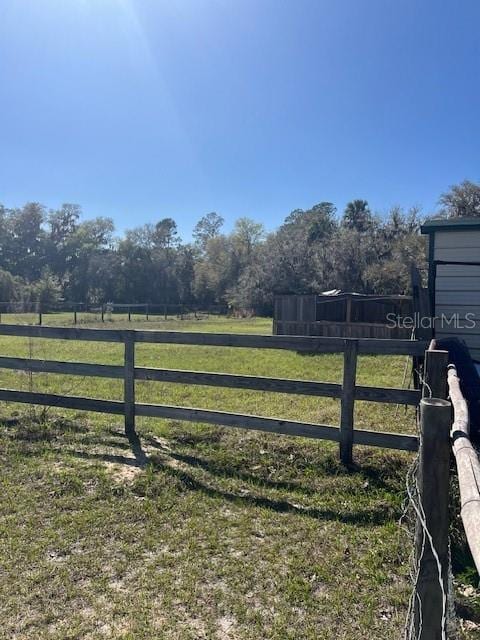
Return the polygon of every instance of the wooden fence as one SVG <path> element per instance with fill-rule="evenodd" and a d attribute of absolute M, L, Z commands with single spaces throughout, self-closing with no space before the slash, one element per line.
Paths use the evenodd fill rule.
<path fill-rule="evenodd" d="M 322 336 L 328 337 L 398 339 L 410 339 L 412 330 L 396 326 L 388 322 L 389 314 L 403 316 L 412 314 L 412 297 L 400 295 L 396 296 L 365 295 L 346 293 L 335 295 L 276 295 L 274 301 L 273 334 L 279 335 Z"/>
<path fill-rule="evenodd" d="M 251 335 L 139 330 L 91 329 L 12 325 L 0 325 L 0 335 L 21 337 L 122 343 L 124 347 L 124 366 L 0 356 L 0 368 L 48 373 L 124 379 L 124 397 L 122 401 L 5 389 L 0 389 L 0 400 L 106 413 L 124 415 L 126 435 L 135 433 L 135 416 L 144 416 L 201 422 L 339 442 L 341 458 L 344 463 L 352 462 L 352 445 L 358 444 L 413 451 L 418 449 L 418 438 L 413 435 L 354 429 L 354 400 L 411 405 L 416 406 L 420 399 L 420 392 L 416 390 L 362 386 L 356 384 L 357 356 L 363 354 L 420 356 L 427 345 L 422 341 L 313 337 Z M 344 353 L 343 384 L 255 376 L 140 367 L 135 366 L 135 343 L 152 343 L 288 350 L 307 353 Z M 341 405 L 340 427 L 335 426 L 187 407 L 140 403 L 135 400 L 135 380 L 144 380 L 258 390 L 281 393 L 328 397 L 340 399 Z"/>
<path fill-rule="evenodd" d="M 122 379 L 124 384 L 124 399 L 120 401 L 5 389 L 0 389 L 0 400 L 124 415 L 126 435 L 135 434 L 135 416 L 144 416 L 201 422 L 339 442 L 342 462 L 351 463 L 353 445 L 358 444 L 413 451 L 419 448 L 418 436 L 354 429 L 354 405 L 356 400 L 420 406 L 421 445 L 416 483 L 419 500 L 416 540 L 417 576 L 415 585 L 414 618 L 415 637 L 425 640 L 446 639 L 449 542 L 448 536 L 450 447 L 455 455 L 458 471 L 464 527 L 476 566 L 480 571 L 480 463 L 468 436 L 468 409 L 461 392 L 455 368 L 448 365 L 448 352 L 435 349 L 434 340 L 426 352 L 427 342 L 398 339 L 361 339 L 290 336 L 273 336 L 137 330 L 91 329 L 12 325 L 0 325 L 0 335 L 21 337 L 122 343 L 124 347 L 124 365 L 108 365 L 0 356 L 0 368 L 37 372 Z M 343 382 L 337 383 L 206 372 L 140 367 L 135 366 L 135 343 L 177 344 L 260 349 L 277 349 L 316 354 L 343 353 Z M 146 380 L 338 398 L 341 404 L 340 427 L 188 407 L 140 403 L 135 400 L 135 380 Z M 364 355 L 406 355 L 424 359 L 422 391 L 356 385 L 357 356 Z M 455 418 L 452 426 L 452 403 Z"/>
<path fill-rule="evenodd" d="M 417 471 L 415 504 L 417 517 L 415 532 L 415 573 L 413 618 L 414 638 L 421 640 L 447 640 L 448 593 L 449 585 L 449 481 L 450 459 L 449 436 L 451 420 L 451 404 L 446 400 L 447 394 L 446 374 L 448 362 L 448 352 L 429 349 L 424 356 L 422 399 L 420 403 L 420 448 Z"/>

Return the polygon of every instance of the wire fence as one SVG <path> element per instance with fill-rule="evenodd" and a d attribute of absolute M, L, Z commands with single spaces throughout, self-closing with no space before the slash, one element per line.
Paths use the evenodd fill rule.
<path fill-rule="evenodd" d="M 418 454 L 409 469 L 406 478 L 406 499 L 400 523 L 410 536 L 412 541 L 411 576 L 412 589 L 403 636 L 404 640 L 443 640 L 457 638 L 463 622 L 456 615 L 452 560 L 452 547 L 455 555 L 456 534 L 460 533 L 470 548 L 472 564 L 480 571 L 480 536 L 478 524 L 480 520 L 480 461 L 469 434 L 470 419 L 467 401 L 464 397 L 455 365 L 449 363 L 450 355 L 447 351 L 437 350 L 434 339 L 425 355 L 422 371 L 416 371 L 422 388 L 422 397 L 417 415 Z M 452 518 L 452 487 L 450 483 L 453 478 L 452 451 L 455 459 L 459 494 L 455 511 L 459 508 L 463 528 L 454 533 L 459 524 L 457 515 Z"/>
<path fill-rule="evenodd" d="M 20 317 L 27 324 L 42 324 L 45 316 L 61 316 L 63 324 L 70 319 L 73 325 L 94 321 L 106 322 L 118 319 L 130 321 L 144 321 L 174 318 L 182 320 L 187 319 L 203 319 L 212 316 L 239 316 L 236 312 L 225 305 L 210 305 L 206 306 L 180 303 L 117 303 L 109 302 L 105 303 L 71 302 L 48 303 L 25 301 L 0 301 L 0 322 L 10 322 L 13 316 Z"/>

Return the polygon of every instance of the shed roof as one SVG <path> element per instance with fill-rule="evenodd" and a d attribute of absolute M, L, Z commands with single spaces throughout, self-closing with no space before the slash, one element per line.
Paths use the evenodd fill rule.
<path fill-rule="evenodd" d="M 476 217 L 466 217 L 464 218 L 446 218 L 432 219 L 425 222 L 421 227 L 422 234 L 430 234 L 436 231 L 466 231 L 474 229 L 480 230 L 480 218 Z"/>

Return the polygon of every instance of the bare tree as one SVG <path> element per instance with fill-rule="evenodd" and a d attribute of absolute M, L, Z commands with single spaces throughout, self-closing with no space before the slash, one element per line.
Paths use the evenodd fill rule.
<path fill-rule="evenodd" d="M 439 199 L 439 204 L 442 206 L 439 212 L 442 216 L 451 218 L 464 217 L 480 217 L 480 184 L 475 183 L 465 179 L 461 184 L 450 186 L 450 190 L 442 194 Z"/>

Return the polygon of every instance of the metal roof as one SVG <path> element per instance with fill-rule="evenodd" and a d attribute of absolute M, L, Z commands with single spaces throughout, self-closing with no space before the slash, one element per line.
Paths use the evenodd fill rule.
<path fill-rule="evenodd" d="M 474 229 L 480 229 L 480 218 L 476 217 L 466 217 L 462 218 L 443 218 L 427 220 L 421 227 L 422 234 L 430 234 L 436 231 L 466 231 Z"/>

